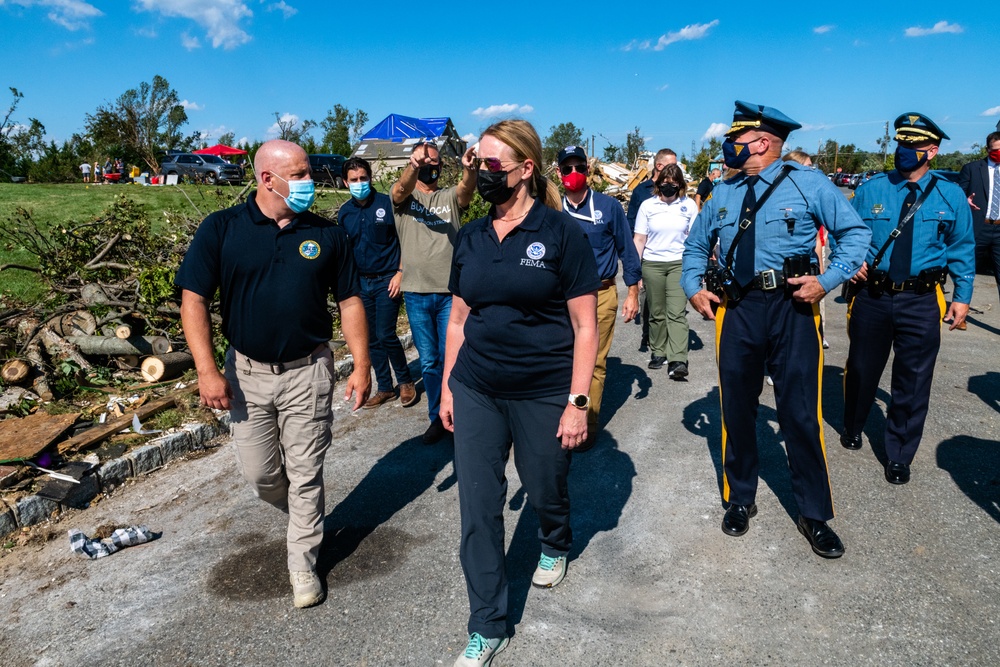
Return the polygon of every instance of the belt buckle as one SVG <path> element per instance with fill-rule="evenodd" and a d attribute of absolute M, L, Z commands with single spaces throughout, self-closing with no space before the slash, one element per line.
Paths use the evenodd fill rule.
<path fill-rule="evenodd" d="M 773 290 L 778 287 L 777 282 L 776 272 L 773 268 L 768 270 L 761 271 L 760 274 L 762 289 L 765 290 Z"/>
<path fill-rule="evenodd" d="M 283 374 L 286 371 L 282 362 L 277 362 L 275 363 L 271 363 L 268 365 L 271 373 L 277 375 Z"/>
<path fill-rule="evenodd" d="M 899 283 L 893 282 L 889 284 L 889 290 L 895 292 L 901 292 L 905 291 L 905 281 Z"/>

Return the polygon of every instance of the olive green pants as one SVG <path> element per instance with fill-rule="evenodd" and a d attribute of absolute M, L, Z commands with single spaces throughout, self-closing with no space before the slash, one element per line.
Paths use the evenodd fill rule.
<path fill-rule="evenodd" d="M 649 325 L 649 345 L 652 356 L 664 357 L 670 362 L 688 362 L 688 342 L 689 330 L 686 313 L 687 300 L 680 283 L 681 273 L 681 260 L 662 262 L 642 260 L 642 275 L 650 314 Z"/>

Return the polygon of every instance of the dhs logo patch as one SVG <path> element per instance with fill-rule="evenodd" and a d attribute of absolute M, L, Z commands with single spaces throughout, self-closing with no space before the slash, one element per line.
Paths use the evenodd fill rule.
<path fill-rule="evenodd" d="M 527 257 L 520 260 L 520 266 L 529 266 L 539 268 L 546 268 L 545 264 L 541 261 L 544 257 L 546 253 L 545 245 L 539 242 L 534 242 L 528 246 L 526 251 Z"/>
<path fill-rule="evenodd" d="M 301 243 L 299 247 L 299 252 L 302 257 L 311 260 L 315 259 L 320 255 L 321 249 L 318 243 L 312 240 L 308 240 Z"/>
<path fill-rule="evenodd" d="M 376 216 L 381 219 L 385 218 L 386 213 L 386 209 L 379 207 L 375 212 Z"/>
<path fill-rule="evenodd" d="M 596 210 L 594 213 L 594 217 L 595 223 L 599 223 L 601 222 L 603 218 L 603 214 L 601 210 Z"/>

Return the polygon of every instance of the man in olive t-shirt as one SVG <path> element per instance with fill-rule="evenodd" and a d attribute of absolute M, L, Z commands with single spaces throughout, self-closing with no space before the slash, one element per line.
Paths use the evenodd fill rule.
<path fill-rule="evenodd" d="M 442 190 L 438 186 L 441 169 L 440 152 L 434 142 L 422 142 L 415 146 L 399 180 L 390 188 L 401 251 L 402 281 L 401 287 L 414 343 L 419 354 L 424 387 L 431 424 L 423 435 L 423 443 L 430 444 L 439 441 L 447 432 L 438 416 L 444 360 L 446 334 L 451 305 L 451 295 L 448 289 L 455 235 L 461 225 L 461 211 L 471 203 L 476 184 L 476 174 L 473 159 L 474 149 L 470 148 L 462 158 L 463 174 L 458 185 Z"/>

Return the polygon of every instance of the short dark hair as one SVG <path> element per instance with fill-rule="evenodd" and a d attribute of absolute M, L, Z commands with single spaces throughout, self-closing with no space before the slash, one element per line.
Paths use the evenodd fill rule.
<path fill-rule="evenodd" d="M 995 141 L 1000 140 L 1000 131 L 996 131 L 989 134 L 986 139 L 986 146 L 987 152 L 989 149 L 989 145 Z"/>
<path fill-rule="evenodd" d="M 370 180 L 372 177 L 372 171 L 370 163 L 365 159 L 358 157 L 351 157 L 345 161 L 342 167 L 342 177 L 345 182 L 348 178 L 348 172 L 354 170 L 363 169 L 366 173 Z"/>
<path fill-rule="evenodd" d="M 667 164 L 659 175 L 659 179 L 657 183 L 657 187 L 665 181 L 668 181 L 676 185 L 683 191 L 686 187 L 686 183 L 683 172 L 679 166 L 675 164 Z"/>

